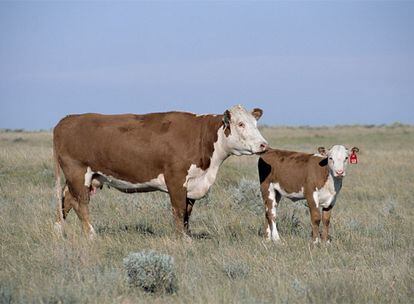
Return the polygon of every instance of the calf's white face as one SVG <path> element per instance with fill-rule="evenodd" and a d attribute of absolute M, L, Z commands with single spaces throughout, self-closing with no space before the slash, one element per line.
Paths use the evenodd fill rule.
<path fill-rule="evenodd" d="M 268 145 L 267 141 L 263 137 L 257 127 L 257 120 L 262 116 L 262 110 L 258 109 L 255 109 L 251 112 L 249 112 L 241 106 L 237 105 L 226 111 L 223 118 L 225 125 L 225 127 L 230 128 L 230 133 L 226 139 L 227 145 L 232 154 L 239 155 L 248 155 L 263 152 L 267 149 Z"/>
<path fill-rule="evenodd" d="M 349 151 L 347 148 L 341 145 L 335 145 L 328 151 L 327 155 L 328 159 L 328 166 L 334 177 L 344 177 L 346 174 L 346 168 L 348 163 Z"/>

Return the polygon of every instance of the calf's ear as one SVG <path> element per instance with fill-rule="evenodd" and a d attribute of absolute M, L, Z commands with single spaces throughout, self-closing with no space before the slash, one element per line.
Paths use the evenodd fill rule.
<path fill-rule="evenodd" d="M 259 108 L 254 108 L 251 113 L 255 118 L 257 120 L 261 119 L 260 118 L 263 114 L 263 110 Z"/>
<path fill-rule="evenodd" d="M 357 153 L 361 150 L 357 147 L 354 147 L 350 150 L 353 152 Z"/>
<path fill-rule="evenodd" d="M 318 147 L 317 152 L 318 150 L 318 153 L 324 156 L 326 156 L 326 151 L 325 147 Z"/>
<path fill-rule="evenodd" d="M 229 127 L 230 122 L 231 118 L 231 114 L 230 114 L 229 110 L 226 110 L 223 115 L 223 120 L 224 126 L 225 128 Z"/>

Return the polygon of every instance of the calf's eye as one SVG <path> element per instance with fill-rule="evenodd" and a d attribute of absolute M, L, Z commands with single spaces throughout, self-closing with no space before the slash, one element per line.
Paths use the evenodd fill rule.
<path fill-rule="evenodd" d="M 240 128 L 244 128 L 245 126 L 246 125 L 242 122 L 239 122 L 238 125 Z"/>

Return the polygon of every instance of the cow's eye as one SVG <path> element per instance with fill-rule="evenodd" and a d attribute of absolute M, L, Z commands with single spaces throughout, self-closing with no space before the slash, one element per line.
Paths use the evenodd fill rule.
<path fill-rule="evenodd" d="M 333 160 L 333 158 L 331 157 L 328 158 L 331 160 Z"/>
<path fill-rule="evenodd" d="M 238 127 L 243 128 L 245 127 L 245 124 L 243 122 L 239 122 L 238 125 Z"/>
<path fill-rule="evenodd" d="M 348 157 L 346 157 L 345 160 L 348 160 Z"/>

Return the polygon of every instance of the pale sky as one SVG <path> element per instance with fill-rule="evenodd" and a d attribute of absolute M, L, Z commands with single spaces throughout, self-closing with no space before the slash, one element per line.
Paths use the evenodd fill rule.
<path fill-rule="evenodd" d="M 384 1 L 311 1 L 277 2 L 245 1 L 73 2 L 2 2 L 0 4 L 0 128 L 50 129 L 64 116 L 71 113 L 97 112 L 102 113 L 143 113 L 174 110 L 181 110 L 199 113 L 222 113 L 231 105 L 242 104 L 249 108 L 259 107 L 265 111 L 261 123 L 279 125 L 377 124 L 399 122 L 414 124 L 414 2 Z"/>

